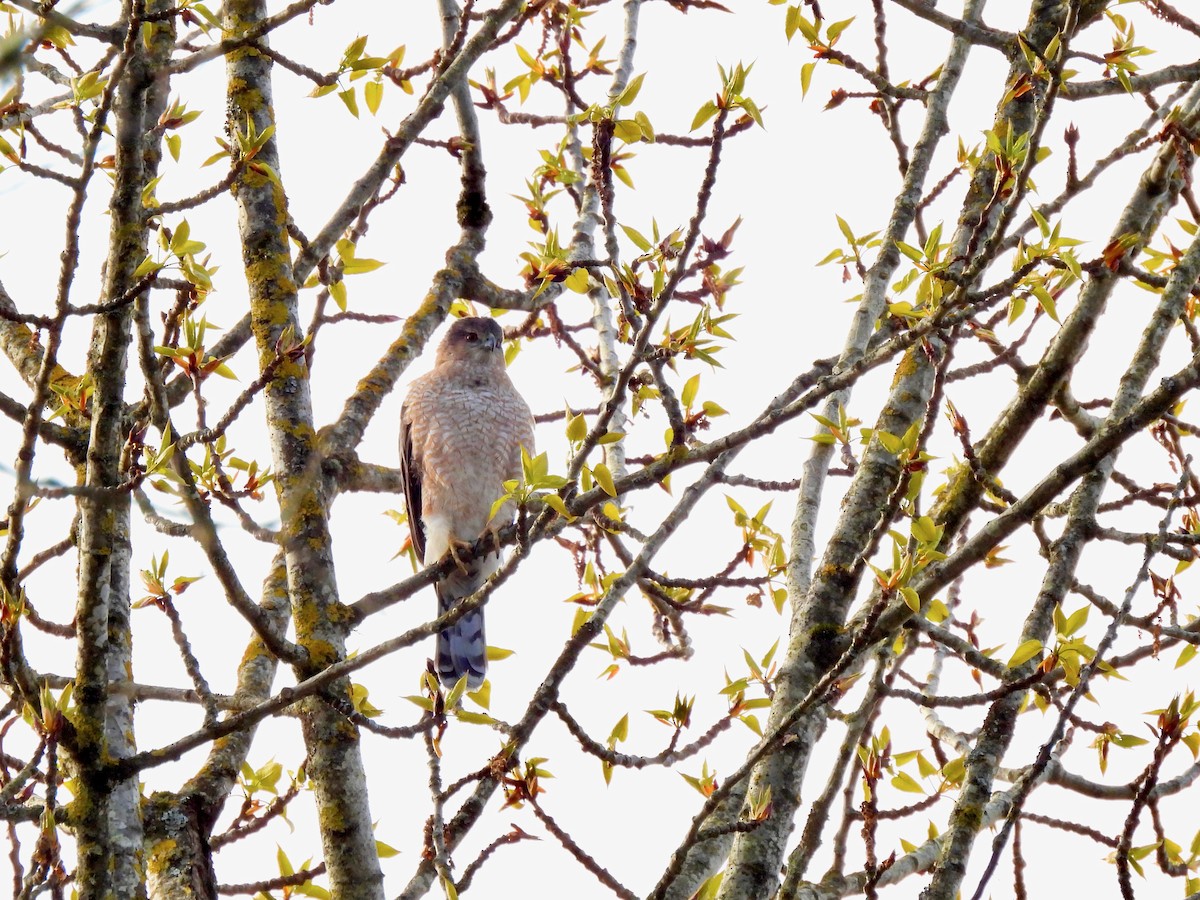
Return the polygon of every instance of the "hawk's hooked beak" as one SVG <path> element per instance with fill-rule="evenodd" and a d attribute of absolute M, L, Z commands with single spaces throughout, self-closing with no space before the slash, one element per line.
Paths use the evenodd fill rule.
<path fill-rule="evenodd" d="M 484 347 L 489 351 L 496 351 L 502 348 L 502 340 L 489 332 L 484 338 Z"/>

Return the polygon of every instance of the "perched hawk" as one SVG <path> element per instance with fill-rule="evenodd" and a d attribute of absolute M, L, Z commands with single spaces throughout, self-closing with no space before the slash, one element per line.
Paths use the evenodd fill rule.
<path fill-rule="evenodd" d="M 489 521 L 492 504 L 503 494 L 503 481 L 521 477 L 521 448 L 534 453 L 533 420 L 529 409 L 505 372 L 502 329 L 489 318 L 460 318 L 453 323 L 439 347 L 433 371 L 413 381 L 402 407 L 400 437 L 401 468 L 413 547 L 426 566 L 450 553 L 458 563 L 458 553 L 486 534 L 511 522 L 516 511 L 511 503 L 503 505 Z M 471 689 L 479 688 L 485 678 L 486 662 L 483 610 L 478 608 L 438 634 L 435 663 L 442 683 L 452 685 L 465 674 Z M 441 615 L 452 608 L 458 601 L 474 593 L 499 566 L 499 552 L 494 552 L 452 568 L 435 586 Z"/>

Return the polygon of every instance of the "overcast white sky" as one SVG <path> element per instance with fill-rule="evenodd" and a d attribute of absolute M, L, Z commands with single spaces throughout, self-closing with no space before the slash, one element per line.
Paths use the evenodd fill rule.
<path fill-rule="evenodd" d="M 760 0 L 732 0 L 737 15 L 693 12 L 685 17 L 662 2 L 646 4 L 635 71 L 648 73 L 639 102 L 659 131 L 686 132 L 696 109 L 718 89 L 716 63 L 754 62 L 747 91 L 764 110 L 766 126 L 729 142 L 705 233 L 716 236 L 742 215 L 732 265 L 745 265 L 744 284 L 731 295 L 733 345 L 723 352 L 724 370 L 698 366 L 705 395 L 732 412 L 712 433 L 743 424 L 812 360 L 839 351 L 859 287 L 814 264 L 842 242 L 833 216 L 836 211 L 859 233 L 883 228 L 898 182 L 895 157 L 882 129 L 855 103 L 824 113 L 821 107 L 834 86 L 858 87 L 842 73 L 819 67 L 806 103 L 800 98 L 799 69 L 810 57 L 800 41 L 785 43 L 782 9 Z M 594 760 L 581 763 L 562 727 L 547 721 L 530 748 L 558 778 L 547 785 L 546 808 L 635 892 L 652 885 L 696 807 L 698 796 L 675 773 L 618 773 L 606 789 Z M 587 655 L 569 684 L 568 703 L 600 739 L 627 710 L 631 719 L 630 752 L 656 752 L 669 733 L 640 710 L 669 706 L 675 691 L 697 695 L 695 734 L 722 713 L 723 670 L 741 672 L 743 647 L 760 657 L 780 634 L 786 620 L 729 592 L 733 617 L 694 623 L 697 660 L 648 672 L 624 670 L 613 682 L 596 681 L 609 658 Z M 352 118 L 335 97 L 309 98 L 310 83 L 277 70 L 275 92 L 282 170 L 294 218 L 306 233 L 315 233 L 413 102 L 390 90 L 377 117 Z M 405 316 L 419 302 L 457 232 L 453 217 L 458 167 L 443 151 L 415 146 L 402 161 L 408 181 L 394 201 L 376 213 L 358 254 L 388 261 L 384 268 L 349 281 L 352 309 Z M 569 558 L 545 546 L 488 606 L 489 642 L 518 652 L 492 669 L 494 715 L 516 718 L 567 634 L 575 608 L 561 601 L 575 589 Z M 410 63 L 426 58 L 438 39 L 435 4 L 342 2 L 283 28 L 272 40 L 274 48 L 319 70 L 330 70 L 357 34 L 369 34 L 368 53 L 384 55 L 403 42 Z M 0 196 L 9 226 L 0 232 L 0 278 L 24 311 L 50 310 L 67 191 L 9 169 L 0 175 Z M 427 804 L 424 748 L 365 735 L 377 836 L 402 852 L 384 862 L 389 894 L 397 894 L 416 865 Z M 532 238 L 518 195 L 542 148 L 554 145 L 557 133 L 499 127 L 483 112 L 494 222 L 482 264 L 493 280 L 516 286 L 519 253 Z M 408 575 L 407 561 L 392 558 L 404 535 L 383 513 L 402 504 L 400 497 L 353 495 L 338 499 L 333 520 L 340 590 L 348 602 Z M 652 216 L 664 230 L 684 225 L 693 207 L 704 155 L 665 146 L 639 146 L 629 167 L 638 190 L 618 192 L 621 221 L 648 232 Z M 558 896 L 567 884 L 576 898 L 610 896 L 549 840 L 499 851 L 474 885 L 479 896 Z M 185 129 L 181 163 L 166 161 L 159 197 L 176 199 L 221 178 L 221 165 L 199 170 L 223 124 L 223 69 L 218 61 L 178 81 L 174 91 L 205 115 Z M 215 690 L 229 691 L 247 631 L 225 608 L 214 579 L 206 577 L 179 601 L 195 649 Z M 394 328 L 347 327 L 325 331 L 314 366 L 318 423 L 332 421 L 356 381 L 394 336 Z M 194 238 L 207 242 L 221 268 L 205 311 L 211 322 L 228 327 L 243 314 L 245 298 L 231 202 L 226 197 L 188 215 Z M 296 831 L 276 822 L 266 836 L 223 849 L 216 862 L 223 881 L 272 876 L 274 841 L 297 863 L 321 855 L 306 797 L 290 812 Z M 657 568 L 699 575 L 725 560 L 733 527 L 720 492 L 715 494 L 664 552 Z M 1069 861 L 1061 885 L 1038 885 L 1035 897 L 1068 883 L 1096 898 L 1118 897 L 1113 873 L 1097 847 L 1042 831 L 1024 847 L 1040 873 L 1039 856 Z M 511 373 L 537 413 L 586 402 L 588 386 L 548 349 L 518 356 Z M 996 52 L 976 50 L 951 111 L 954 132 L 970 145 L 990 123 L 1005 66 Z M 430 648 L 420 646 L 359 673 L 389 725 L 412 721 L 417 710 L 406 703 Z M 1142 164 L 1117 166 L 1063 223 L 1097 254 Z M 136 613 L 136 678 L 188 686 L 164 617 L 149 608 Z M 945 38 L 895 7 L 891 23 L 892 71 L 918 81 L 944 57 Z M 1099 116 L 1080 105 L 1051 127 L 1057 136 L 1072 116 L 1082 130 L 1081 158 L 1101 156 L 1145 111 L 1138 100 L 1116 97 Z M 1022 615 L 1042 573 L 1037 564 L 1011 567 L 987 584 L 988 633 L 997 645 L 1013 639 L 1004 597 Z M 795 423 L 740 460 L 741 470 L 780 480 L 797 477 L 812 423 Z M 100 179 L 90 193 L 75 302 L 95 301 L 107 234 L 106 185 Z M 458 725 L 446 737 L 445 780 L 477 767 L 499 747 L 494 732 Z M 37 576 L 29 592 L 44 615 L 67 622 L 74 604 L 73 561 L 68 559 Z M 1135 716 L 1186 685 L 1167 663 L 1159 692 L 1131 686 L 1093 719 L 1127 717 L 1122 726 L 1145 735 Z M 141 747 L 200 725 L 200 710 L 145 703 L 138 720 Z M 424 596 L 376 617 L 350 639 L 361 650 L 425 619 L 434 605 Z M 1120 304 L 1141 310 L 1147 295 L 1118 296 L 1107 333 L 1116 363 L 1085 371 L 1105 395 L 1128 351 Z M 275 757 L 293 770 L 302 757 L 297 726 L 288 722 L 263 726 L 252 763 Z M 399 393 L 370 427 L 359 453 L 372 462 L 394 466 Z M 845 49 L 871 59 L 870 4 L 825 2 L 828 18 L 860 17 L 843 38 Z M 541 835 L 528 811 L 493 812 L 454 858 L 460 869 L 510 821 Z M 254 593 L 270 553 L 229 525 L 242 581 Z M 628 629 L 636 652 L 653 652 L 645 605 L 633 596 L 611 624 Z M 1109 554 L 1095 579 L 1113 597 L 1132 579 L 1138 559 Z M 755 737 L 740 727 L 706 757 L 719 772 L 729 770 Z M 63 516 L 46 509 L 30 518 L 30 551 L 62 537 Z M 239 384 L 213 384 L 212 409 L 222 409 L 253 376 L 251 353 L 232 360 Z M 64 645 L 29 640 L 34 665 L 62 673 L 72 668 Z M 146 773 L 146 792 L 178 786 L 200 756 Z M 870 422 L 889 371 L 867 378 L 850 409 Z M 1045 474 L 1032 446 L 1004 477 L 1017 490 Z M 1004 396 L 951 395 L 982 428 Z M 1025 4 L 997 1 L 986 12 L 997 27 L 1018 28 Z M 204 574 L 199 553 L 172 543 L 172 574 Z M 511 45 L 485 59 L 501 84 L 520 69 Z M 566 448 L 559 426 L 540 429 L 539 443 L 561 469 Z M 64 363 L 78 372 L 87 333 L 81 322 L 68 334 Z M 52 452 L 43 451 L 34 474 L 42 480 L 71 477 Z M 140 568 L 167 543 L 142 531 L 134 558 Z M 1025 763 L 1041 735 L 1036 728 L 1012 749 L 1012 766 Z M 1035 177 L 1058 188 L 1064 159 L 1051 158 Z M 661 499 L 638 495 L 631 515 L 651 521 Z M 776 499 L 770 524 L 786 533 L 791 497 Z M 934 178 L 953 166 L 954 137 L 945 140 Z M 0 371 L 0 391 L 26 398 L 12 371 Z M 633 453 L 652 448 L 663 428 L 647 425 Z M 1101 53 L 1111 28 L 1100 24 L 1085 44 Z M 595 18 L 611 25 L 607 56 L 616 54 L 615 9 Z M 573 322 L 585 318 L 583 297 L 561 304 Z M 104 22 L 115 5 L 94 4 L 84 18 Z M 1147 27 L 1142 41 L 1165 50 L 1163 30 Z M 1017 540 L 1006 555 L 1031 559 L 1031 541 Z M 1109 769 L 1113 784 L 1132 778 L 1118 757 Z M 822 759 L 815 760 L 807 793 L 821 790 Z M 0 421 L 0 441 L 15 446 L 16 425 Z M 953 801 L 946 798 L 928 816 L 941 826 Z M 892 725 L 917 746 L 920 724 Z M 903 834 L 923 836 L 924 820 L 902 825 Z M 429 136 L 453 134 L 448 113 Z M 842 482 L 830 484 L 829 526 Z M 962 198 L 958 183 L 946 193 L 948 211 Z M 558 208 L 560 233 L 571 231 L 565 204 Z M 903 124 L 914 129 L 921 113 L 910 105 Z M 896 845 L 894 832 L 883 831 L 882 855 Z M 763 501 L 748 491 L 738 497 L 755 509 Z M 915 896 L 915 880 L 889 895 Z M 1176 61 L 1164 51 L 1147 65 Z M 1008 896 L 1002 876 L 992 896 Z M 265 458 L 265 447 L 237 447 Z M 1048 789 L 1031 806 L 1046 809 Z M 699 758 L 679 767 L 695 775 Z M 272 513 L 252 510 L 268 526 Z"/>

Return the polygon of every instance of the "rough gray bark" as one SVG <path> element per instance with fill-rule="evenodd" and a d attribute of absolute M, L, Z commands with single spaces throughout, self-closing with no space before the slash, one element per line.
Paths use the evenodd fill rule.
<path fill-rule="evenodd" d="M 127 477 L 122 454 L 129 422 L 125 418 L 126 368 L 132 329 L 132 308 L 129 304 L 95 319 L 88 370 L 95 386 L 91 429 L 83 483 L 94 492 L 81 498 L 79 536 L 79 590 L 76 618 L 78 636 L 75 689 L 80 715 L 73 752 L 82 789 L 77 799 L 80 897 L 144 897 L 144 866 L 140 795 L 137 778 L 128 778 L 111 788 L 102 769 L 109 759 L 119 759 L 135 752 L 132 699 L 110 689 L 131 679 L 132 660 L 129 623 L 131 556 L 128 495 L 113 490 Z M 104 298 L 118 298 L 135 284 L 134 271 L 147 252 L 147 229 L 142 207 L 142 191 L 155 176 L 162 152 L 152 128 L 166 105 L 168 86 L 158 73 L 174 42 L 171 24 L 150 25 L 144 41 L 140 23 L 146 15 L 169 7 L 167 2 L 128 5 L 129 24 L 124 46 L 125 66 L 114 104 L 114 123 L 118 142 Z"/>
<path fill-rule="evenodd" d="M 1012 739 L 1017 716 L 1027 697 L 1027 691 L 1015 690 L 992 705 L 968 757 L 966 777 L 945 835 L 930 884 L 922 893 L 923 900 L 948 900 L 959 894 L 976 836 L 984 822 L 980 812 L 990 797 L 996 772 Z M 1017 643 L 1036 639 L 1046 645 L 1052 633 L 1054 609 L 1065 601 L 1076 577 L 1080 560 L 1093 529 L 1101 497 L 1117 461 L 1119 449 L 1103 459 L 1081 482 L 1071 496 L 1066 529 L 1053 545 L 1041 589 L 1023 625 Z M 1127 414 L 1141 395 L 1160 358 L 1165 343 L 1200 272 L 1200 241 L 1194 241 L 1175 269 L 1163 297 L 1147 325 L 1139 346 L 1124 375 L 1108 416 L 1111 420 Z M 1133 232 L 1146 242 L 1175 200 L 1187 177 L 1178 165 L 1178 153 L 1164 147 L 1143 176 L 1138 192 L 1132 197 L 1114 233 L 1114 239 Z M 1083 347 L 1071 322 L 1083 317 L 1096 321 L 1112 288 L 1113 277 L 1103 274 L 1093 279 L 1075 312 L 1046 357 L 1057 358 L 1059 348 L 1076 357 Z M 1183 121 L 1193 121 L 1200 110 L 1200 89 L 1193 89 L 1183 108 Z M 1040 661 L 1040 656 L 1011 671 L 1010 681 L 1030 676 Z"/>
<path fill-rule="evenodd" d="M 280 535 L 298 647 L 307 655 L 296 669 L 300 679 L 344 659 L 348 617 L 337 593 L 326 497 L 320 476 L 307 366 L 303 353 L 293 352 L 304 336 L 297 309 L 297 291 L 286 232 L 280 226 L 289 218 L 275 141 L 271 136 L 263 144 L 256 158 L 260 166 L 248 165 L 232 187 L 238 208 L 243 260 L 250 291 L 251 322 L 261 366 L 265 369 L 278 354 L 285 355 L 263 392 L 283 527 Z M 301 719 L 308 756 L 308 772 L 315 790 L 327 871 L 333 893 L 344 900 L 375 900 L 384 896 L 356 727 L 320 699 L 310 698 L 303 703 Z M 274 123 L 271 95 L 271 59 L 251 46 L 231 51 L 226 57 L 230 131 L 250 129 L 263 136 Z M 225 31 L 236 36 L 267 17 L 263 0 L 225 3 Z M 348 681 L 330 686 L 334 697 L 347 697 Z"/>
<path fill-rule="evenodd" d="M 773 727 L 806 695 L 839 653 L 830 638 L 841 625 L 862 569 L 857 564 L 897 476 L 894 459 L 876 443 L 870 466 L 863 464 L 836 530 L 838 547 L 828 546 L 815 579 L 811 565 L 816 553 L 813 537 L 833 444 L 815 444 L 805 467 L 792 524 L 788 570 L 788 589 L 791 611 L 786 654 L 782 662 L 780 687 L 773 702 L 770 723 Z M 929 99 L 921 139 L 916 145 L 889 222 L 883 249 L 867 274 L 865 291 L 839 362 L 850 366 L 861 357 L 886 304 L 886 290 L 901 258 L 895 242 L 903 239 L 911 226 L 938 143 L 947 132 L 947 110 L 972 47 L 966 40 L 954 39 L 935 89 Z M 752 832 L 736 836 L 730 854 L 730 870 L 720 887 L 722 900 L 773 891 L 779 879 L 800 798 L 809 753 L 824 728 L 822 713 L 804 719 L 793 744 L 771 757 L 756 771 L 753 791 L 769 789 L 780 814 Z M 901 435 L 922 415 L 933 377 L 917 354 L 912 354 L 908 361 L 917 368 L 916 383 L 893 393 L 894 409 L 876 427 Z M 849 400 L 849 392 L 833 396 L 823 410 L 825 417 L 836 419 L 839 407 Z M 972 21 L 982 13 L 984 0 L 974 0 L 964 6 L 963 20 Z"/>

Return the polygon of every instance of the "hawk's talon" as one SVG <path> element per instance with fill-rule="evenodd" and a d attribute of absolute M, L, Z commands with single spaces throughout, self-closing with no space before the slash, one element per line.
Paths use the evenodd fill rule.
<path fill-rule="evenodd" d="M 469 562 L 460 557 L 459 553 L 470 553 L 474 548 L 472 543 L 451 539 L 448 547 L 447 554 L 453 561 L 458 570 L 465 576 L 469 576 L 471 571 Z"/>
<path fill-rule="evenodd" d="M 502 545 L 499 531 L 494 529 L 488 529 L 485 533 L 481 542 L 487 547 L 496 555 L 500 555 L 502 547 Z"/>

